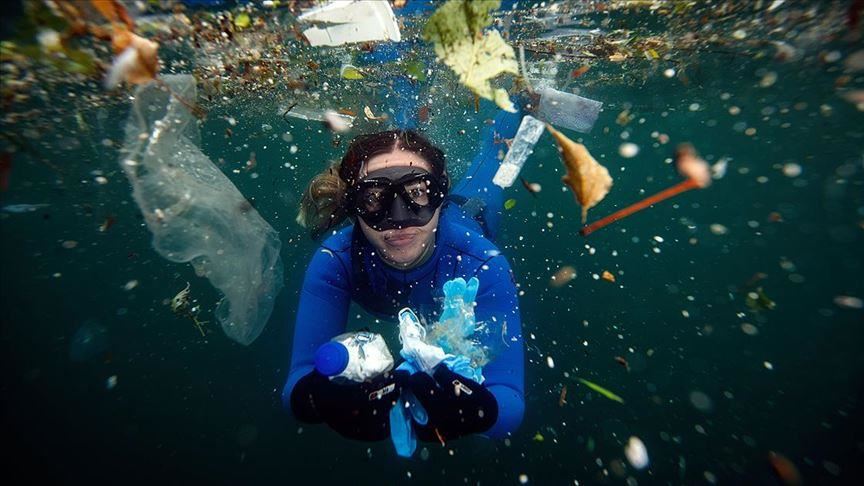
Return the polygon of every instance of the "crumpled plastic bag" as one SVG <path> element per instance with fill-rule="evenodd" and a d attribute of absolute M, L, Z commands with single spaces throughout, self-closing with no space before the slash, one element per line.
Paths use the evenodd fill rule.
<path fill-rule="evenodd" d="M 277 232 L 263 219 L 233 184 L 200 149 L 200 136 L 195 117 L 186 105 L 196 99 L 195 79 L 190 75 L 170 75 L 161 77 L 161 81 L 138 86 L 127 124 L 124 152 L 120 163 L 133 188 L 133 197 L 143 214 L 148 228 L 153 235 L 152 244 L 155 250 L 170 262 L 190 262 L 198 275 L 205 277 L 224 295 L 215 308 L 215 315 L 226 335 L 241 344 L 249 345 L 261 334 L 271 314 L 275 299 L 283 287 L 283 268 L 280 256 L 281 243 Z"/>

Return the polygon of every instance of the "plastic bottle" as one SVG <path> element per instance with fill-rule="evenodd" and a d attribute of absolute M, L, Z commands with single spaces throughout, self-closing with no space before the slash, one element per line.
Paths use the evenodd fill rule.
<path fill-rule="evenodd" d="M 359 331 L 339 335 L 321 346 L 317 351 L 315 357 L 315 369 L 320 373 L 333 379 L 342 379 L 357 382 L 367 381 L 392 369 L 394 364 L 393 358 L 383 338 L 378 334 L 365 331 Z"/>

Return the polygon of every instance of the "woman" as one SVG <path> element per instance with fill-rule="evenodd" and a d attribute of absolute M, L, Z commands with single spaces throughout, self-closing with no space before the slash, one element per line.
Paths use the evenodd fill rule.
<path fill-rule="evenodd" d="M 306 273 L 297 314 L 290 374 L 282 394 L 283 405 L 303 422 L 325 422 L 345 437 L 366 440 L 379 440 L 389 438 L 389 411 L 403 389 L 411 390 L 430 415 L 427 425 L 414 427 L 420 440 L 445 440 L 477 432 L 498 439 L 516 430 L 524 413 L 524 360 L 520 318 L 515 282 L 508 263 L 491 241 L 497 233 L 503 199 L 502 189 L 490 182 L 499 164 L 499 152 L 507 147 L 495 138 L 513 138 L 521 116 L 500 112 L 493 125 L 484 129 L 481 149 L 461 183 L 450 193 L 444 154 L 416 132 L 398 130 L 356 137 L 338 167 L 326 171 L 311 181 L 300 217 L 316 234 L 332 229 L 348 216 L 355 222 L 326 239 L 313 257 Z M 477 322 L 495 323 L 505 330 L 503 351 L 482 369 L 487 380 L 481 385 L 453 373 L 443 364 L 435 368 L 433 377 L 423 372 L 412 375 L 399 371 L 363 384 L 337 384 L 313 370 L 314 354 L 318 347 L 345 330 L 350 300 L 391 323 L 400 308 L 410 307 L 433 323 L 440 309 L 443 283 L 454 278 L 476 277 L 480 283 L 475 310 Z M 468 387 L 467 391 L 452 384 L 457 379 Z"/>

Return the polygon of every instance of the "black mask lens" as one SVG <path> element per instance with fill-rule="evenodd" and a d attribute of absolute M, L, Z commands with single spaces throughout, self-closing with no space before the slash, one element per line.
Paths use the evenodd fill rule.
<path fill-rule="evenodd" d="M 373 172 L 354 187 L 349 194 L 351 208 L 354 213 L 376 231 L 426 225 L 432 218 L 436 209 L 442 204 L 446 194 L 446 188 L 433 174 L 411 167 L 394 167 Z"/>

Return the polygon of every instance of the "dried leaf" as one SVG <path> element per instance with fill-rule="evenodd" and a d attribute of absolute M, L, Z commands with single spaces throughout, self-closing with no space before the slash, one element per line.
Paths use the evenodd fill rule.
<path fill-rule="evenodd" d="M 588 65 L 584 65 L 576 69 L 571 72 L 571 78 L 575 79 L 581 76 L 587 72 L 590 68 L 590 66 Z"/>
<path fill-rule="evenodd" d="M 582 207 L 582 222 L 585 223 L 587 219 L 587 211 L 599 203 L 608 193 L 612 185 L 613 181 L 607 169 L 596 161 L 587 150 L 584 145 L 574 142 L 551 126 L 547 124 L 547 128 L 555 138 L 559 146 L 561 155 L 567 174 L 562 178 L 562 182 L 572 190 L 577 201 Z"/>

